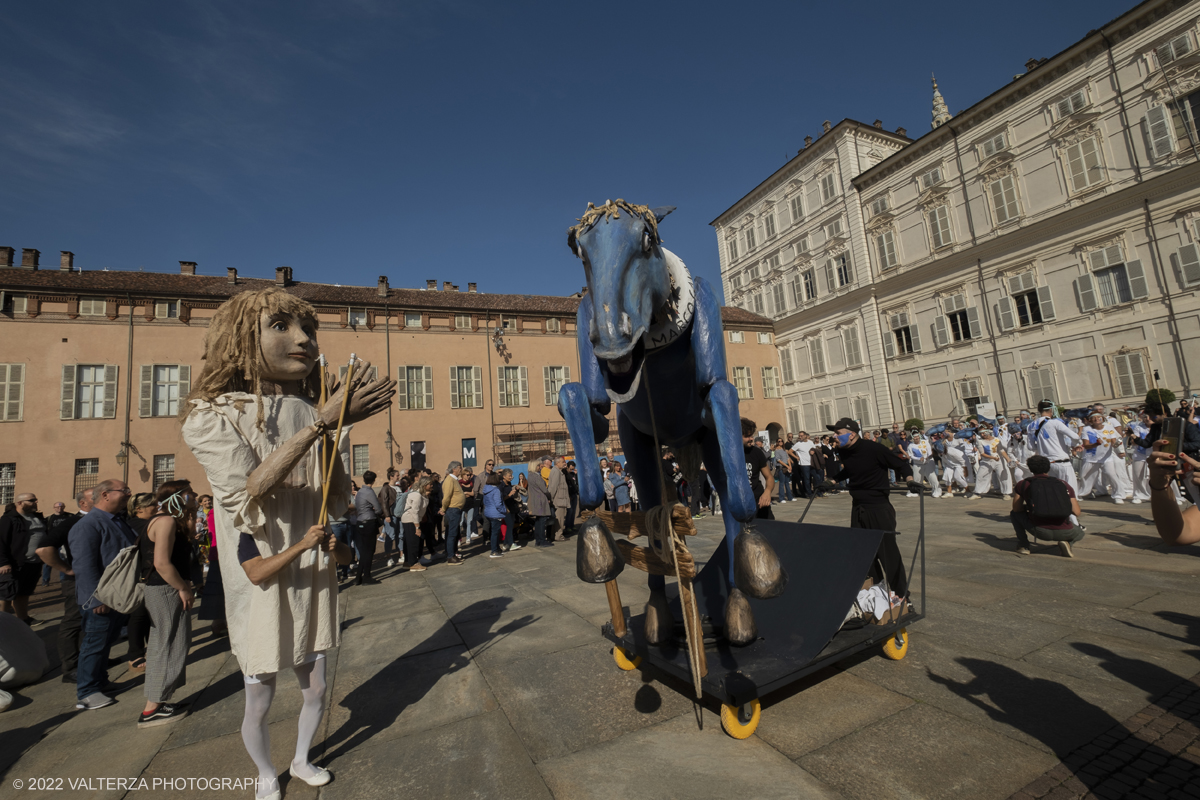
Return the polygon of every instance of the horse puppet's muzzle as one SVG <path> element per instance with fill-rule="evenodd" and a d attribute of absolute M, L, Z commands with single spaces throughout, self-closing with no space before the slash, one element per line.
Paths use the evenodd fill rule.
<path fill-rule="evenodd" d="M 645 345 L 640 337 L 629 352 L 619 358 L 604 361 L 604 370 L 606 387 L 612 399 L 616 402 L 627 402 L 636 392 L 640 383 L 640 378 L 645 359 Z"/>

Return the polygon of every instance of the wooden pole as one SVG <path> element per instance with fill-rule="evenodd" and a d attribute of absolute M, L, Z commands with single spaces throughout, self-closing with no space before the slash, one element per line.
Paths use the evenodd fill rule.
<path fill-rule="evenodd" d="M 612 622 L 614 633 L 618 638 L 623 638 L 626 634 L 626 628 L 622 603 L 620 597 L 616 579 L 605 582 L 606 592 L 612 618 Z"/>
<path fill-rule="evenodd" d="M 333 469 L 334 460 L 337 455 L 347 407 L 353 384 L 356 358 L 352 353 L 347 372 L 346 381 L 343 387 L 343 398 L 337 427 L 333 439 L 327 473 L 329 479 L 323 484 L 323 500 L 318 523 L 325 526 L 327 519 L 328 498 Z"/>

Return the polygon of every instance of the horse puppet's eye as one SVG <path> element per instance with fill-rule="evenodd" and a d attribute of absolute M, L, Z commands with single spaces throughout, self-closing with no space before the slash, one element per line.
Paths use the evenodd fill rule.
<path fill-rule="evenodd" d="M 649 231 L 643 231 L 642 244 L 642 249 L 644 253 L 648 253 L 651 251 L 652 243 L 651 237 Z"/>

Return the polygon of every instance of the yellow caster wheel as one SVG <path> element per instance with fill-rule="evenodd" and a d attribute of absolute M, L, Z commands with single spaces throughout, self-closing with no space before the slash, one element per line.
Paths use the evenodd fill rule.
<path fill-rule="evenodd" d="M 727 734 L 736 739 L 746 739 L 754 733 L 759 723 L 761 714 L 761 708 L 759 699 L 755 699 L 740 707 L 725 704 L 721 705 L 721 725 Z"/>
<path fill-rule="evenodd" d="M 906 656 L 908 648 L 909 642 L 906 628 L 901 628 L 894 637 L 887 640 L 883 645 L 883 653 L 885 657 L 894 660 L 901 660 Z"/>
<path fill-rule="evenodd" d="M 640 655 L 630 658 L 624 649 L 620 647 L 614 647 L 613 652 L 614 659 L 618 667 L 624 671 L 630 671 L 635 669 L 640 665 L 641 661 Z"/>

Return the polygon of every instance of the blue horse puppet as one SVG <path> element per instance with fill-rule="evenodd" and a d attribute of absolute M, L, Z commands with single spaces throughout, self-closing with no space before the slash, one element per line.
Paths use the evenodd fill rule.
<path fill-rule="evenodd" d="M 728 381 L 719 302 L 708 282 L 692 277 L 679 257 L 662 247 L 657 226 L 674 207 L 651 209 L 619 200 L 596 207 L 591 203 L 568 235 L 568 244 L 585 268 L 588 290 L 577 311 L 577 330 L 582 382 L 563 385 L 557 406 L 566 422 L 576 454 L 589 453 L 609 435 L 607 414 L 615 401 L 618 433 L 643 508 L 673 504 L 662 496 L 662 445 L 674 451 L 691 485 L 698 486 L 698 466 L 702 460 L 720 498 L 730 565 L 728 580 L 731 588 L 724 624 L 725 637 L 734 644 L 748 644 L 758 637 L 746 597 L 774 597 L 782 592 L 787 578 L 767 540 L 744 525 L 755 517 L 757 504 L 748 479 L 736 388 Z M 651 598 L 646 609 L 645 636 L 652 645 L 666 641 L 674 632 L 662 576 L 649 575 Z M 594 510 L 604 502 L 603 478 L 596 458 L 577 458 L 580 506 Z M 579 537 L 580 561 L 588 544 L 585 529 Z"/>

